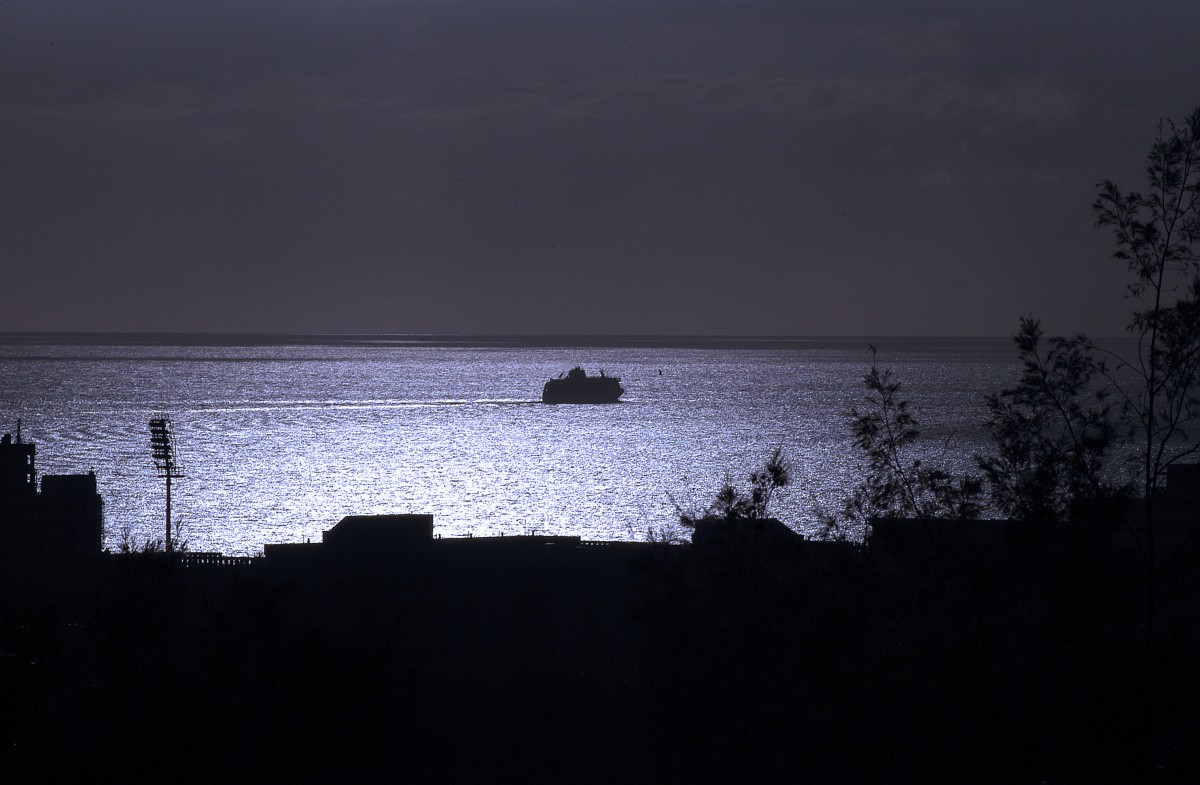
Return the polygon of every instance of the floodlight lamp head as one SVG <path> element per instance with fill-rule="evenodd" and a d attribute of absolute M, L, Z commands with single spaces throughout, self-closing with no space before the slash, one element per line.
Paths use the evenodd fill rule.
<path fill-rule="evenodd" d="M 169 419 L 164 416 L 155 416 L 149 420 L 151 450 L 156 469 L 161 477 L 177 477 L 182 476 L 176 461 L 174 440 Z"/>

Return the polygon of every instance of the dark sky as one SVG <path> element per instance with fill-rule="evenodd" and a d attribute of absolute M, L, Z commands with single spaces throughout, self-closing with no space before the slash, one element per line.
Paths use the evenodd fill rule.
<path fill-rule="evenodd" d="M 1089 211 L 1096 183 L 1106 177 L 1137 187 L 1159 117 L 1180 118 L 1200 101 L 1200 2 L 1166 1 L 846 2 L 674 0 L 0 0 L 0 330 L 344 332 L 1006 335 L 1029 313 L 1055 331 L 1117 334 L 1125 322 L 1124 273 Z"/>

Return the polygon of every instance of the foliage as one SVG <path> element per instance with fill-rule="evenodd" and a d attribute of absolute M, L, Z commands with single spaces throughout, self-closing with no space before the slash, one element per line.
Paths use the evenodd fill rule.
<path fill-rule="evenodd" d="M 790 481 L 790 467 L 781 447 L 776 447 L 768 457 L 762 468 L 749 474 L 749 490 L 743 491 L 727 479 L 718 491 L 712 503 L 700 513 L 684 511 L 676 504 L 680 523 L 688 528 L 694 528 L 697 521 L 706 519 L 749 520 L 767 518 L 774 493 L 780 488 L 787 486 Z"/>
<path fill-rule="evenodd" d="M 867 477 L 846 504 L 846 515 L 851 518 L 891 517 L 914 518 L 965 518 L 977 515 L 979 510 L 977 500 L 981 487 L 979 480 L 973 477 L 955 478 L 940 469 L 930 467 L 913 455 L 920 436 L 920 426 L 901 390 L 902 385 L 889 368 L 880 372 L 875 360 L 875 348 L 871 347 L 872 357 L 871 368 L 862 379 L 867 391 L 864 408 L 853 407 L 849 413 L 854 444 L 866 459 Z"/>
<path fill-rule="evenodd" d="M 1052 338 L 1043 353 L 1041 324 L 1032 318 L 1023 318 L 1014 340 L 1023 369 L 1016 385 L 985 397 L 989 416 L 986 423 L 996 453 L 975 458 L 987 481 L 993 503 L 1007 517 L 1049 522 L 1064 520 L 1078 500 L 1115 497 L 1122 490 L 1106 479 L 1106 470 L 1118 432 L 1110 401 L 1110 391 L 1098 382 L 1100 367 L 1083 339 Z"/>
<path fill-rule="evenodd" d="M 1125 263 L 1133 278 L 1128 294 L 1136 304 L 1128 328 L 1138 341 L 1137 355 L 1130 360 L 1114 357 L 1114 370 L 1132 372 L 1133 385 L 1122 385 L 1119 372 L 1109 376 L 1122 398 L 1132 431 L 1141 443 L 1141 487 L 1150 509 L 1168 465 L 1200 451 L 1200 443 L 1188 436 L 1188 429 L 1200 416 L 1200 256 L 1194 245 L 1200 240 L 1200 106 L 1180 124 L 1161 120 L 1147 162 L 1148 191 L 1123 193 L 1111 180 L 1102 182 L 1093 205 L 1097 226 L 1111 229 L 1114 237 L 1114 258 Z"/>
<path fill-rule="evenodd" d="M 140 540 L 132 532 L 128 525 L 121 527 L 120 538 L 117 545 L 117 553 L 124 555 L 162 553 L 166 551 L 164 539 L 147 536 L 144 540 Z M 176 519 L 172 528 L 172 551 L 182 553 L 188 551 L 189 547 L 188 541 L 183 535 L 184 528 L 181 519 Z"/>
<path fill-rule="evenodd" d="M 1115 246 L 1113 257 L 1124 263 L 1134 279 L 1127 289 L 1136 306 L 1127 329 L 1137 338 L 1137 354 L 1129 361 L 1115 356 L 1109 379 L 1123 400 L 1123 411 L 1134 439 L 1139 443 L 1140 483 L 1144 508 L 1143 548 L 1147 566 L 1147 640 L 1153 639 L 1157 606 L 1159 556 L 1157 552 L 1155 500 L 1170 465 L 1200 452 L 1194 429 L 1200 419 L 1200 253 L 1195 246 L 1200 240 L 1200 106 L 1179 123 L 1159 121 L 1157 137 L 1146 160 L 1147 191 L 1125 193 L 1112 181 L 1101 182 L 1093 208 L 1097 226 L 1111 229 Z M 1124 377 L 1132 377 L 1132 384 L 1124 384 Z"/>

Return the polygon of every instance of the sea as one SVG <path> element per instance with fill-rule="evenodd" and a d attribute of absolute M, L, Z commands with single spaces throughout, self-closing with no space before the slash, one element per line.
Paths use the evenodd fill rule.
<path fill-rule="evenodd" d="M 542 534 L 577 535 L 588 540 L 632 540 L 681 535 L 678 513 L 702 511 L 725 481 L 745 487 L 747 477 L 778 447 L 791 465 L 791 483 L 772 499 L 772 514 L 802 533 L 814 532 L 820 510 L 836 510 L 864 473 L 849 431 L 849 410 L 864 403 L 863 376 L 874 362 L 898 378 L 923 431 L 916 457 L 957 474 L 974 471 L 974 456 L 987 450 L 984 396 L 1014 382 L 1020 369 L 1011 339 L 844 337 L 825 338 L 159 335 L 0 334 L 0 429 L 35 445 L 38 475 L 94 471 L 105 506 L 105 546 L 163 538 L 166 487 L 152 459 L 148 422 L 160 412 L 169 419 L 182 476 L 172 482 L 172 518 L 189 550 L 255 556 L 266 544 L 315 541 L 345 515 L 432 513 L 437 536 L 448 537 Z M 627 393 L 613 405 L 544 405 L 539 400 L 543 382 L 575 366 L 620 377 Z"/>

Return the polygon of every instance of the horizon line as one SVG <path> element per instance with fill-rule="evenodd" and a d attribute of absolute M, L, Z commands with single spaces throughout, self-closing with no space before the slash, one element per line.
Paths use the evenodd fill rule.
<path fill-rule="evenodd" d="M 0 341 L 15 339 L 28 341 L 76 337 L 103 338 L 143 339 L 172 337 L 177 338 L 272 339 L 368 340 L 373 339 L 416 340 L 462 340 L 471 339 L 494 340 L 509 339 L 532 340 L 586 339 L 639 340 L 668 339 L 672 340 L 789 341 L 804 341 L 864 339 L 909 340 L 980 340 L 1011 339 L 1014 334 L 953 334 L 809 333 L 605 333 L 549 332 L 532 333 L 522 332 L 425 332 L 403 333 L 373 332 L 316 332 L 217 330 L 0 330 Z M 1106 335 L 1097 338 L 1113 338 L 1122 336 Z"/>
<path fill-rule="evenodd" d="M 921 342 L 940 342 L 946 344 L 968 344 L 974 342 L 1011 343 L 1013 335 L 804 335 L 639 334 L 523 333 L 315 333 L 208 331 L 167 332 L 163 331 L 0 331 L 0 345 L 181 346 L 263 347 L 268 346 L 339 346 L 370 348 L 440 347 L 445 348 L 676 348 L 783 349 L 816 348 L 859 341 L 867 345 Z M 1104 336 L 1095 339 L 1107 342 L 1120 337 Z"/>

